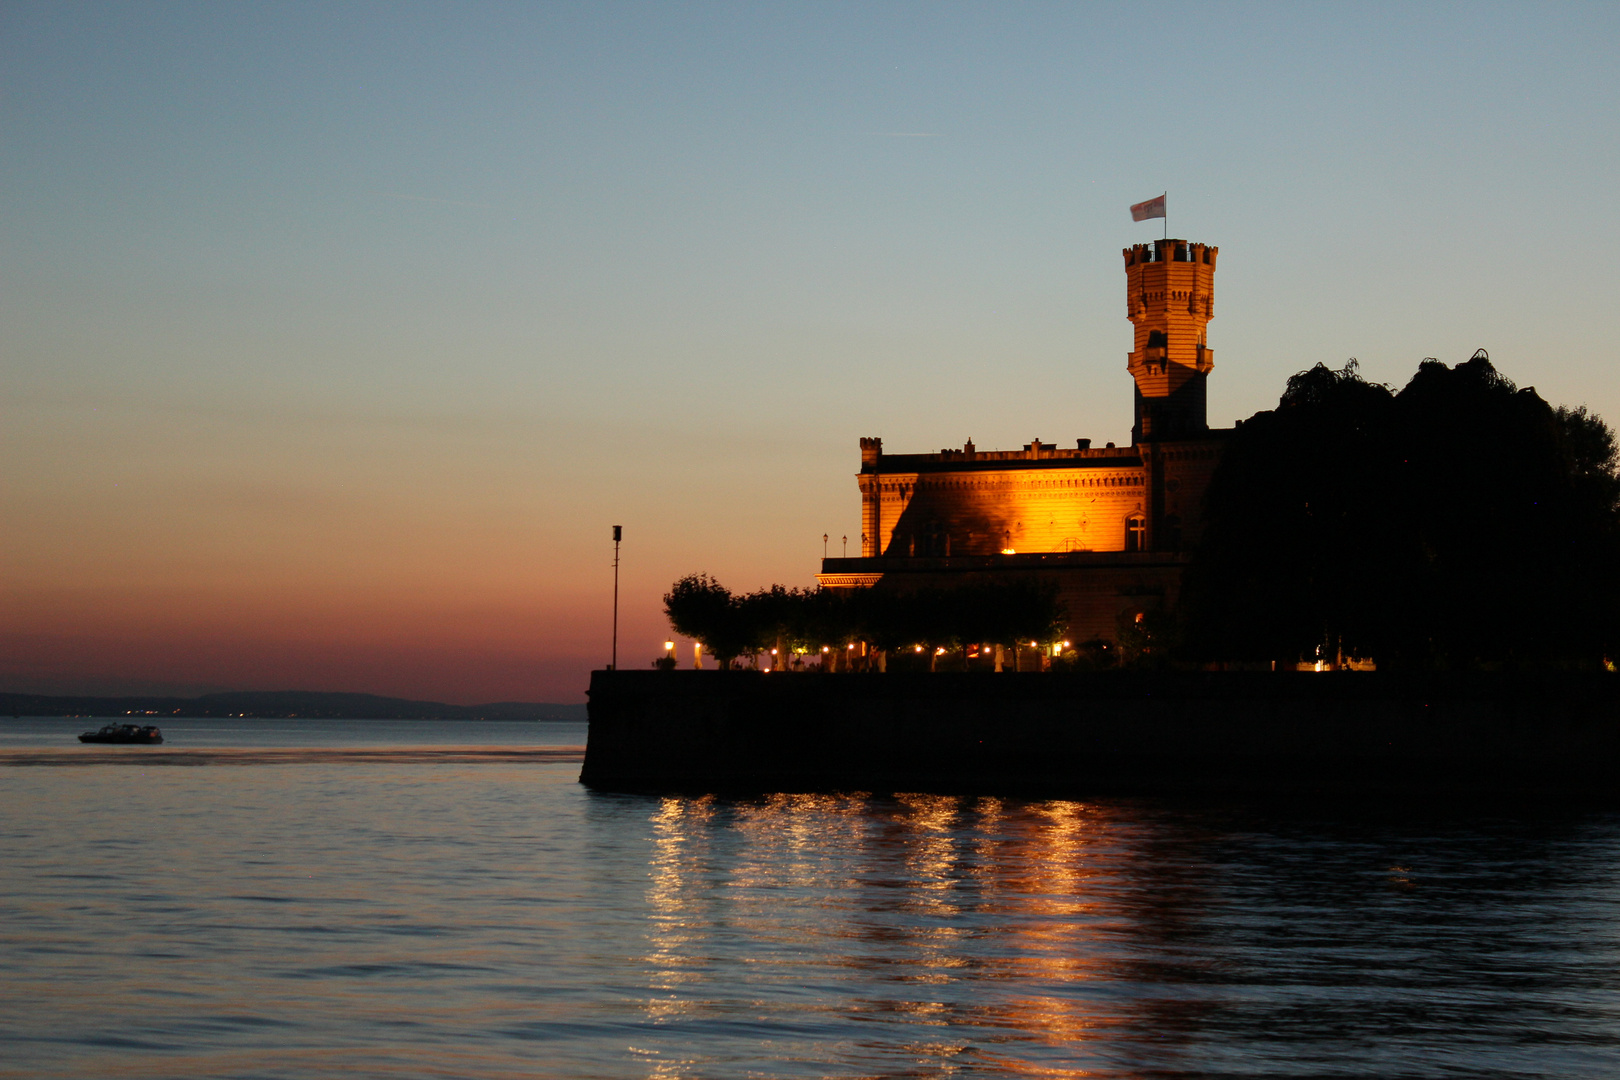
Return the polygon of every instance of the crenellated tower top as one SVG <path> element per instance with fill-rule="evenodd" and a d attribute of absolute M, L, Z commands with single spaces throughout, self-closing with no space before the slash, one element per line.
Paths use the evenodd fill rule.
<path fill-rule="evenodd" d="M 1207 346 L 1206 327 L 1213 314 L 1213 284 L 1218 248 L 1177 239 L 1167 239 L 1123 249 L 1127 278 L 1127 314 L 1135 328 L 1135 348 L 1128 356 L 1128 368 L 1136 384 L 1136 420 L 1132 442 L 1194 437 L 1207 430 L 1205 381 L 1213 366 L 1213 353 Z"/>

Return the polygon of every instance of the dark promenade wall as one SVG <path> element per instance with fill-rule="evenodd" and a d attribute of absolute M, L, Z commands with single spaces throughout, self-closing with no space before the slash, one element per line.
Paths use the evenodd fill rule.
<path fill-rule="evenodd" d="M 808 791 L 838 789 L 1087 795 L 1122 794 L 1349 794 L 1531 793 L 1605 798 L 1620 795 L 1620 675 L 1485 673 L 1414 676 L 1381 673 L 1108 672 L 1090 675 L 945 673 L 828 675 L 682 671 L 596 672 L 591 679 L 588 746 L 581 781 L 606 790 Z"/>

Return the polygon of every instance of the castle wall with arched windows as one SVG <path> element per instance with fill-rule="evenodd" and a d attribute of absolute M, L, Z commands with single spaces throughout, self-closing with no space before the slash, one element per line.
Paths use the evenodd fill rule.
<path fill-rule="evenodd" d="M 880 470 L 861 476 L 864 513 L 862 554 L 902 557 L 1076 551 L 1116 551 L 1130 548 L 1130 519 L 1144 520 L 1145 476 L 1140 460 L 1131 453 L 1095 452 L 1095 456 L 1011 462 L 940 459 L 940 455 L 911 455 L 884 462 Z"/>
<path fill-rule="evenodd" d="M 971 444 L 930 454 L 884 455 L 880 439 L 862 439 L 863 465 L 858 477 L 862 499 L 861 557 L 903 558 L 1065 552 L 1176 551 L 1196 540 L 1201 501 L 1219 454 L 1219 437 L 1118 448 L 1055 448 L 1036 440 L 1015 451 L 979 451 Z"/>
<path fill-rule="evenodd" d="M 880 438 L 861 439 L 862 467 L 858 475 L 863 507 L 860 558 L 827 558 L 818 577 L 823 587 L 946 587 L 987 580 L 1038 577 L 1055 583 L 1068 614 L 1074 640 L 1114 636 L 1120 619 L 1175 603 L 1187 547 L 1196 541 L 1202 501 L 1226 432 L 1208 432 L 1204 439 L 1096 449 L 1051 447 L 1036 440 L 1014 451 L 980 451 L 972 444 L 931 454 L 885 455 Z"/>

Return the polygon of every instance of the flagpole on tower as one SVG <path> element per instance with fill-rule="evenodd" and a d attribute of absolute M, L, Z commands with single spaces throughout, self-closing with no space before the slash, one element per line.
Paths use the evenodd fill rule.
<path fill-rule="evenodd" d="M 1161 196 L 1161 198 L 1164 202 L 1165 206 L 1164 221 L 1164 238 L 1168 239 L 1168 224 L 1167 201 L 1167 189 Z"/>

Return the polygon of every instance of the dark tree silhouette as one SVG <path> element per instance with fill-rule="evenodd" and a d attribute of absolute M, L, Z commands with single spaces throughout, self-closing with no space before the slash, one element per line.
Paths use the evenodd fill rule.
<path fill-rule="evenodd" d="M 953 649 L 968 644 L 997 644 L 1009 647 L 1034 641 L 1046 643 L 1056 640 L 1063 633 L 1065 613 L 1051 582 L 977 582 L 954 587 L 891 591 L 880 587 L 857 594 L 852 600 L 863 612 L 858 625 L 867 639 L 886 650 L 922 645 L 931 650 L 938 647 Z"/>
<path fill-rule="evenodd" d="M 1064 612 L 1050 583 L 978 583 L 960 587 L 896 591 L 879 588 L 849 591 L 801 590 L 776 586 L 736 596 L 711 577 L 700 573 L 679 579 L 664 598 L 666 613 L 675 632 L 697 639 L 726 667 L 738 657 L 772 648 L 820 653 L 822 646 L 840 650 L 857 641 L 891 652 L 922 645 L 930 652 L 941 646 L 952 648 L 969 643 L 1014 644 L 1055 641 L 1063 632 Z"/>
<path fill-rule="evenodd" d="M 702 643 L 723 667 L 729 667 L 731 662 L 748 649 L 751 643 L 750 636 L 730 591 L 704 572 L 680 578 L 664 597 L 665 611 L 675 631 Z"/>
<path fill-rule="evenodd" d="M 1614 435 L 1601 420 L 1583 409 L 1553 409 L 1531 389 L 1519 390 L 1480 353 L 1454 368 L 1427 359 L 1400 393 L 1361 380 L 1353 361 L 1337 372 L 1320 365 L 1291 378 L 1276 410 L 1255 415 L 1236 430 L 1206 495 L 1204 538 L 1189 567 L 1182 596 L 1188 655 L 1202 659 L 1250 660 L 1308 658 L 1320 648 L 1376 658 L 1383 667 L 1596 666 L 1615 649 L 1620 492 Z"/>

